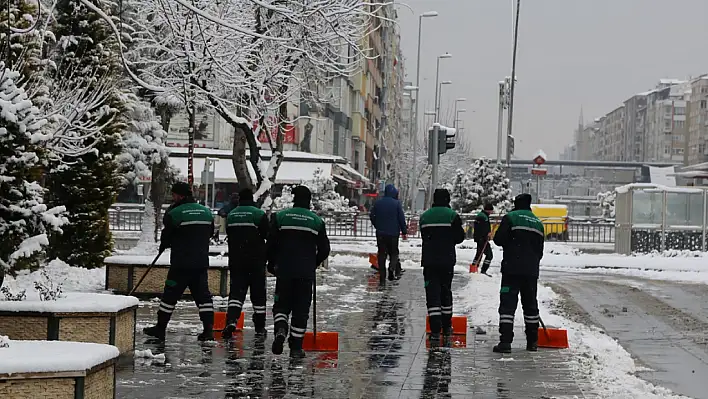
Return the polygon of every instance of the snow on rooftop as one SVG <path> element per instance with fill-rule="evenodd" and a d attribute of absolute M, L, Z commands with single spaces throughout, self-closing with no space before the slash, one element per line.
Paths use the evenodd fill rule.
<path fill-rule="evenodd" d="M 144 266 L 151 264 L 154 259 L 154 255 L 116 255 L 105 258 L 104 263 L 109 264 L 140 265 Z M 210 267 L 228 267 L 228 259 L 222 259 L 215 257 L 209 257 Z M 159 266 L 169 266 L 170 262 L 169 249 L 161 256 L 155 264 Z"/>
<path fill-rule="evenodd" d="M 64 293 L 60 298 L 55 301 L 40 301 L 38 297 L 34 299 L 28 291 L 28 299 L 21 301 L 12 301 L 0 300 L 0 311 L 21 312 L 53 312 L 57 313 L 68 312 L 86 313 L 99 312 L 105 312 L 114 313 L 133 306 L 137 306 L 139 302 L 137 298 L 131 296 L 91 293 Z"/>
<path fill-rule="evenodd" d="M 627 193 L 630 189 L 651 190 L 664 191 L 674 193 L 703 193 L 704 189 L 689 187 L 671 187 L 659 184 L 649 183 L 633 183 L 615 188 L 616 193 Z"/>
<path fill-rule="evenodd" d="M 532 158 L 533 159 L 534 159 L 540 156 L 541 157 L 545 160 L 548 160 L 548 158 L 546 154 L 543 150 L 539 149 L 534 155 Z"/>
<path fill-rule="evenodd" d="M 8 347 L 0 348 L 0 375 L 8 375 L 20 373 L 65 372 L 83 372 L 119 356 L 119 350 L 114 346 L 102 344 L 53 341 L 22 341 L 10 340 Z"/>
<path fill-rule="evenodd" d="M 567 205 L 559 204 L 532 204 L 531 207 L 534 208 L 554 209 L 566 209 L 567 211 Z"/>

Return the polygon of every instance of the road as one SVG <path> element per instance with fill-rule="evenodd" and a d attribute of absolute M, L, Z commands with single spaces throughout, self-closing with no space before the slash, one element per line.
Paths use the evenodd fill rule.
<path fill-rule="evenodd" d="M 708 286 L 701 284 L 686 284 L 674 282 L 602 275 L 580 275 L 569 273 L 545 272 L 542 281 L 564 298 L 560 305 L 567 315 L 574 321 L 599 327 L 616 340 L 633 356 L 639 366 L 644 366 L 637 376 L 650 382 L 671 389 L 676 393 L 699 399 L 708 399 L 705 378 L 708 374 Z"/>

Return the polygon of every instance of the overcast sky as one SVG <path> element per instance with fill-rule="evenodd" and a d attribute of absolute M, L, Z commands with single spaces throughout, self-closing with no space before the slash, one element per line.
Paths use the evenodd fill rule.
<path fill-rule="evenodd" d="M 586 122 L 603 115 L 634 94 L 654 87 L 660 78 L 683 78 L 708 73 L 708 0 L 522 0 L 520 21 L 514 125 L 517 158 L 530 158 L 540 147 L 554 160 L 572 138 L 582 105 Z M 440 12 L 437 18 L 424 18 L 421 58 L 421 111 L 433 108 L 436 56 L 449 51 L 454 57 L 441 61 L 441 80 L 452 80 L 453 84 L 443 88 L 443 114 L 452 114 L 452 99 L 465 96 L 467 113 L 461 114 L 466 132 L 474 144 L 475 155 L 496 156 L 498 107 L 498 81 L 510 75 L 512 44 L 512 0 L 404 0 L 414 11 L 401 5 L 398 12 L 408 80 L 414 82 L 417 45 L 418 14 L 432 10 Z"/>

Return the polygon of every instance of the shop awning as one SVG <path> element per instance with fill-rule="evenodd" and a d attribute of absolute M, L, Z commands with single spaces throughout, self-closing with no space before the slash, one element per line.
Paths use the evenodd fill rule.
<path fill-rule="evenodd" d="M 283 161 L 276 176 L 275 184 L 298 184 L 307 180 L 312 180 L 314 172 L 318 168 L 322 169 L 324 176 L 332 176 L 332 163 L 310 162 L 301 162 Z M 223 159 L 216 162 L 214 179 L 216 183 L 237 183 L 237 181 L 231 161 Z M 180 177 L 186 180 L 188 167 L 188 158 L 180 157 L 170 157 L 171 164 L 180 170 Z M 201 184 L 201 174 L 204 169 L 205 162 L 205 158 L 199 158 L 195 157 L 193 161 L 194 175 L 195 184 Z M 255 174 L 249 161 L 247 163 L 248 169 L 253 179 L 255 179 Z M 261 166 L 263 170 L 267 169 L 269 161 L 262 161 Z"/>

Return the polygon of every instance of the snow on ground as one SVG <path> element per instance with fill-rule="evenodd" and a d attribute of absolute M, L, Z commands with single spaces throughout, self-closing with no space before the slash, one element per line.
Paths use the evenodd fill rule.
<path fill-rule="evenodd" d="M 50 261 L 44 269 L 51 281 L 55 284 L 62 284 L 62 288 L 63 292 L 97 292 L 104 291 L 105 283 L 105 268 L 89 269 L 73 267 L 60 260 L 56 260 Z M 18 271 L 17 277 L 6 276 L 3 286 L 8 288 L 13 292 L 20 290 L 27 290 L 28 297 L 33 292 L 35 292 L 34 283 L 38 281 L 43 281 L 42 270 L 30 273 L 28 270 Z"/>
<path fill-rule="evenodd" d="M 137 306 L 139 302 L 137 298 L 130 296 L 90 293 L 64 293 L 58 300 L 43 301 L 39 300 L 39 295 L 35 292 L 27 291 L 27 300 L 17 301 L 12 301 L 0 300 L 0 311 L 23 312 L 54 312 L 58 313 L 69 312 L 87 313 L 96 312 L 107 312 L 114 313 L 133 306 Z"/>
<path fill-rule="evenodd" d="M 633 276 L 664 280 L 708 283 L 708 254 L 694 251 L 674 251 L 626 256 L 617 254 L 586 254 L 572 244 L 549 242 L 545 246 L 541 266 L 542 270 L 559 270 L 577 273 L 607 274 Z M 332 251 L 343 253 L 348 255 L 334 255 L 333 258 L 340 257 L 336 262 L 341 263 L 351 262 L 350 267 L 368 267 L 368 259 L 360 256 L 376 252 L 376 242 L 371 240 L 365 241 L 333 242 Z M 476 243 L 466 239 L 457 249 L 457 271 L 461 272 L 464 267 L 473 262 L 476 251 Z M 419 240 L 399 241 L 400 254 L 405 266 L 406 258 L 413 257 L 417 264 L 421 250 Z M 491 266 L 498 269 L 503 255 L 501 248 L 493 246 L 494 259 Z"/>
<path fill-rule="evenodd" d="M 22 341 L 10 340 L 8 347 L 0 348 L 0 374 L 85 371 L 119 356 L 119 350 L 114 346 L 101 344 L 52 341 Z"/>
<path fill-rule="evenodd" d="M 598 329 L 573 322 L 551 311 L 552 303 L 558 300 L 557 295 L 547 287 L 539 286 L 538 295 L 541 316 L 548 326 L 564 328 L 568 330 L 570 350 L 573 354 L 573 361 L 579 373 L 588 376 L 598 395 L 603 398 L 635 398 L 639 399 L 656 398 L 684 398 L 673 394 L 670 391 L 642 380 L 634 375 L 639 370 L 630 355 L 621 345 Z M 500 276 L 491 278 L 478 274 L 470 274 L 468 284 L 459 292 L 455 293 L 455 314 L 467 313 L 472 325 L 498 325 L 498 313 L 497 306 L 499 299 Z M 523 326 L 523 314 L 520 305 L 515 316 L 515 327 Z M 515 342 L 524 341 L 523 333 L 516 335 Z"/>
<path fill-rule="evenodd" d="M 155 259 L 156 254 L 154 255 L 118 255 L 110 256 L 105 259 L 105 263 L 121 264 L 150 265 Z M 228 267 L 228 259 L 219 257 L 209 257 L 210 261 L 210 267 Z M 170 266 L 170 254 L 168 249 L 157 259 L 156 265 L 163 266 Z"/>

